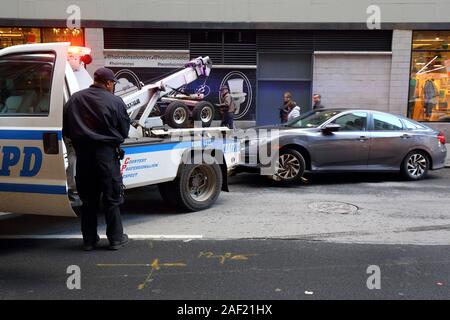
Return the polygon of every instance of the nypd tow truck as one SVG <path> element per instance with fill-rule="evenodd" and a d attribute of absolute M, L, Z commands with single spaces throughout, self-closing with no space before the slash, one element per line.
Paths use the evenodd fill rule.
<path fill-rule="evenodd" d="M 47 43 L 14 46 L 0 50 L 0 212 L 62 216 L 76 216 L 78 201 L 71 196 L 75 195 L 73 179 L 76 158 L 69 142 L 63 135 L 63 106 L 72 94 L 89 86 L 93 82 L 85 66 L 92 61 L 89 48 L 71 47 L 69 43 Z M 158 100 L 173 90 L 210 74 L 211 62 L 208 57 L 200 57 L 189 62 L 185 67 L 155 83 L 147 85 L 123 97 L 128 112 L 135 125 L 130 129 L 129 137 L 124 143 L 125 156 L 121 164 L 124 185 L 126 189 L 157 184 L 164 201 L 188 211 L 196 211 L 210 207 L 216 200 L 221 190 L 227 191 L 227 174 L 239 161 L 239 143 L 232 138 L 232 131 L 224 127 L 173 129 L 165 127 L 159 117 L 153 117 L 152 112 Z"/>

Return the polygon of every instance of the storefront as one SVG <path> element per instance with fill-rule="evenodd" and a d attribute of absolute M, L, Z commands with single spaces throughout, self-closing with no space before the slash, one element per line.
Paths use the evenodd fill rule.
<path fill-rule="evenodd" d="M 44 28 L 22 27 L 0 27 L 0 49 L 8 46 L 24 44 L 36 43 L 59 42 L 71 42 L 72 45 L 76 46 L 80 46 L 84 45 L 84 33 L 83 29 L 55 28 Z"/>
<path fill-rule="evenodd" d="M 409 97 L 408 116 L 416 120 L 426 122 L 450 122 L 450 31 L 414 31 L 413 35 L 411 69 L 411 75 Z"/>
<path fill-rule="evenodd" d="M 226 83 L 235 90 L 232 94 L 241 96 L 235 119 L 242 125 L 260 125 L 279 123 L 279 108 L 282 104 L 283 93 L 288 90 L 304 113 L 312 108 L 311 96 L 315 87 L 319 89 L 328 107 L 344 107 L 357 106 L 362 101 L 371 102 L 365 107 L 385 108 L 387 103 L 383 92 L 365 91 L 362 100 L 354 101 L 355 93 L 359 90 L 358 79 L 365 79 L 365 87 L 374 81 L 365 73 L 383 71 L 382 78 L 378 82 L 385 80 L 389 83 L 390 69 L 379 67 L 390 63 L 390 56 L 386 56 L 386 52 L 390 53 L 392 46 L 392 30 L 371 31 L 363 30 L 261 30 L 179 29 L 103 28 L 104 48 L 104 65 L 111 68 L 131 83 L 150 81 L 173 71 L 191 59 L 201 56 L 209 56 L 213 62 L 213 69 L 207 82 L 197 81 L 189 86 L 190 91 L 206 90 L 208 94 L 207 99 L 214 103 L 219 103 L 218 91 L 221 85 Z M 349 70 L 343 70 L 348 76 L 340 74 L 341 60 L 336 67 L 334 59 L 336 52 L 359 53 L 370 54 L 363 60 L 370 68 L 359 68 L 361 62 L 348 55 L 342 57 L 344 62 L 349 61 Z M 338 93 L 346 95 L 345 104 L 336 100 Z M 382 54 L 381 62 L 374 64 L 370 60 Z M 339 93 L 335 86 L 341 84 L 345 84 Z M 326 52 L 335 53 L 330 56 L 321 54 Z M 331 81 L 331 86 L 319 86 Z M 321 80 L 315 83 L 314 76 Z M 353 94 L 346 93 L 350 90 L 354 90 Z"/>
<path fill-rule="evenodd" d="M 0 47 L 29 43 L 69 41 L 74 45 L 86 45 L 92 48 L 95 62 L 90 66 L 89 71 L 103 65 L 111 68 L 123 78 L 133 84 L 152 81 L 183 66 L 188 60 L 200 56 L 210 56 L 213 62 L 213 71 L 207 81 L 197 81 L 186 88 L 191 91 L 205 90 L 207 99 L 214 103 L 219 103 L 218 88 L 226 82 L 242 99 L 235 118 L 238 126 L 271 124 L 279 122 L 279 109 L 284 91 L 290 91 L 303 113 L 311 109 L 311 93 L 321 93 L 325 107 L 353 107 L 374 109 L 404 115 L 427 124 L 444 132 L 450 137 L 450 47 L 450 31 L 374 30 L 275 30 L 192 29 L 170 28 L 165 29 L 120 27 L 71 29 L 59 27 L 16 27 L 0 26 Z"/>

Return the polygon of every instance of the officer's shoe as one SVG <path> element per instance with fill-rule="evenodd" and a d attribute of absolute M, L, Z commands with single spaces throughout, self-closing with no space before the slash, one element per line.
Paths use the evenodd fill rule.
<path fill-rule="evenodd" d="M 97 237 L 94 243 L 88 242 L 84 242 L 83 247 L 84 251 L 91 251 L 97 247 L 100 240 L 100 238 L 97 234 Z"/>
<path fill-rule="evenodd" d="M 123 240 L 111 242 L 110 243 L 109 249 L 112 250 L 117 250 L 125 246 L 129 241 L 128 236 L 127 234 L 123 234 L 122 239 Z"/>

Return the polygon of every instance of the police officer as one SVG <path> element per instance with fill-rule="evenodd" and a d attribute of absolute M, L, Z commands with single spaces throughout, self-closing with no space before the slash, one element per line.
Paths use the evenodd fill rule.
<path fill-rule="evenodd" d="M 220 95 L 223 102 L 222 106 L 223 114 L 223 119 L 221 125 L 222 126 L 226 126 L 230 129 L 233 129 L 234 113 L 236 109 L 233 99 L 229 91 L 228 86 L 224 85 L 220 87 Z"/>
<path fill-rule="evenodd" d="M 130 119 L 126 111 L 126 107 L 122 99 L 113 94 L 117 80 L 111 70 L 106 68 L 99 68 L 94 74 L 94 84 L 87 88 L 76 93 L 70 98 L 65 107 L 64 120 L 64 134 L 71 139 L 77 157 L 76 170 L 76 183 L 78 192 L 83 204 L 81 208 L 81 227 L 85 250 L 90 251 L 96 247 L 100 239 L 97 233 L 97 216 L 101 196 L 104 210 L 107 228 L 106 233 L 112 250 L 116 250 L 124 246 L 128 241 L 128 236 L 124 234 L 121 218 L 120 206 L 123 202 L 122 179 L 120 169 L 120 159 L 124 155 L 119 146 L 128 135 L 130 124 Z"/>

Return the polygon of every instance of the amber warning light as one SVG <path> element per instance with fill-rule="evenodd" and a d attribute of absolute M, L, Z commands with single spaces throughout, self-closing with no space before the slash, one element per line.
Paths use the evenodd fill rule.
<path fill-rule="evenodd" d="M 70 46 L 68 49 L 69 56 L 69 60 L 73 60 L 74 59 L 84 63 L 84 65 L 88 65 L 92 62 L 91 49 L 86 47 L 74 46 Z"/>

